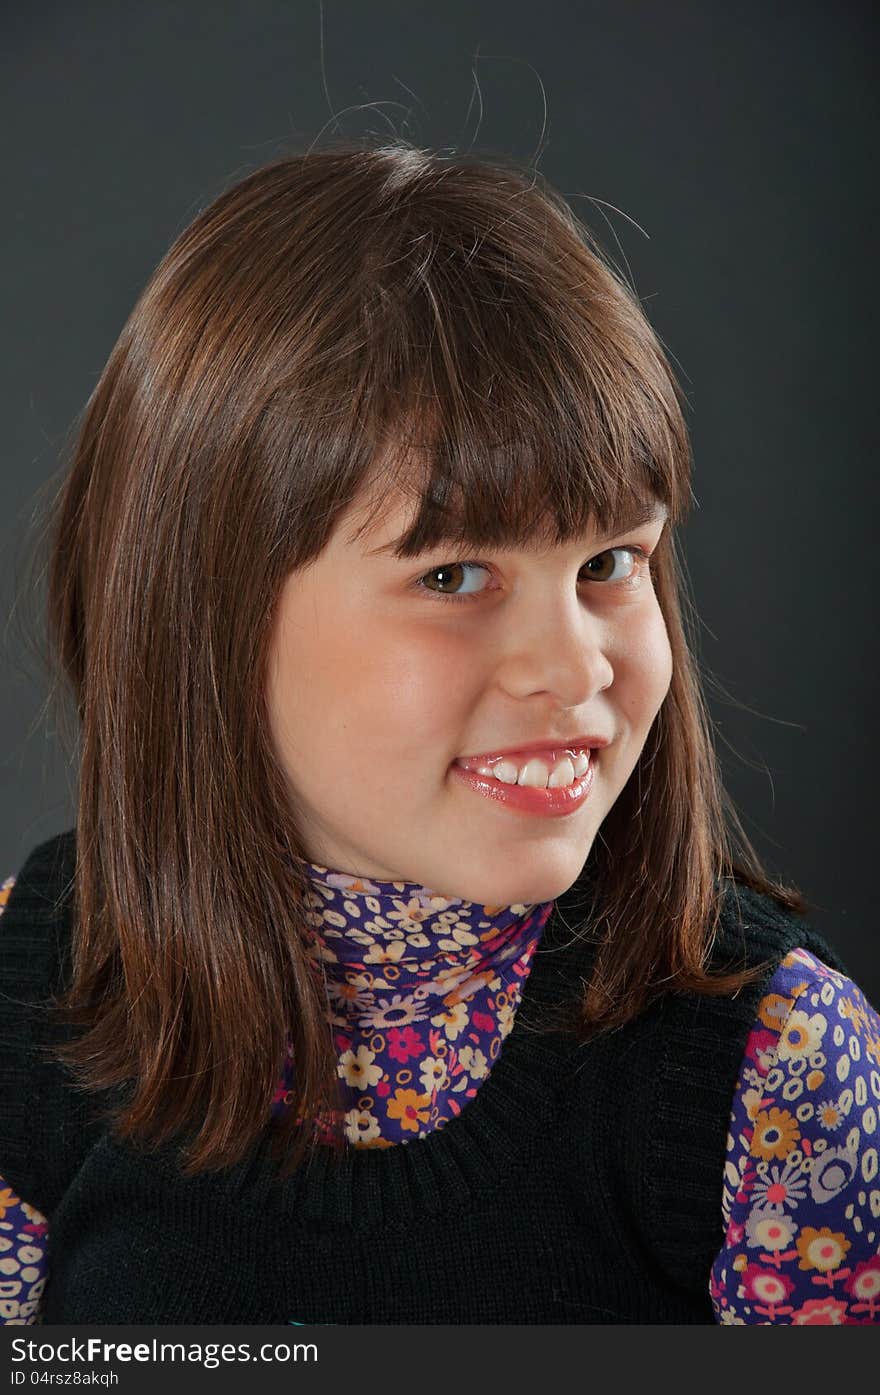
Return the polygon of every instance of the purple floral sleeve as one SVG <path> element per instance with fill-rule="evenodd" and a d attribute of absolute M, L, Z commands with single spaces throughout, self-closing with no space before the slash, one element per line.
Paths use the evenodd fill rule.
<path fill-rule="evenodd" d="M 36 1209 L 20 1199 L 0 1176 L 0 1325 L 29 1325 L 42 1323 L 39 1304 L 46 1281 L 46 1253 L 48 1229 L 46 1219 Z"/>
<path fill-rule="evenodd" d="M 0 1175 L 0 1325 L 31 1325 L 40 1323 L 39 1303 L 46 1281 L 45 1261 L 48 1229 L 46 1218 L 32 1206 L 18 1197 Z M 0 917 L 16 878 L 8 877 L 0 887 Z"/>
<path fill-rule="evenodd" d="M 880 1016 L 854 983 L 802 948 L 790 951 L 774 973 L 747 1042 L 732 1107 L 722 1198 L 725 1241 L 711 1268 L 710 1292 L 717 1323 L 735 1325 L 868 1325 L 880 1323 L 880 1127 Z"/>

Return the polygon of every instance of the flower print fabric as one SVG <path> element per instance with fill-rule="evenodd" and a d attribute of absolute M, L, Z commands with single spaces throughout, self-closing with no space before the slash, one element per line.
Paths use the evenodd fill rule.
<path fill-rule="evenodd" d="M 40 1322 L 39 1304 L 46 1281 L 46 1253 L 48 1237 L 48 1223 L 44 1216 L 15 1193 L 0 1175 L 0 1325 L 32 1325 Z M 10 876 L 0 885 L 0 917 L 8 900 L 15 878 Z"/>
<path fill-rule="evenodd" d="M 747 1045 L 732 1107 L 722 1201 L 726 1240 L 711 1269 L 710 1291 L 717 1322 L 722 1324 L 831 1325 L 880 1323 L 880 1126 L 880 1016 L 856 985 L 802 948 L 782 959 L 761 1002 Z"/>
<path fill-rule="evenodd" d="M 311 888 L 306 908 L 312 934 L 309 951 L 316 969 L 325 976 L 344 1102 L 343 1129 L 347 1143 L 358 1149 L 408 1143 L 444 1125 L 473 1096 L 488 1075 L 512 1026 L 531 962 L 555 902 L 490 906 L 442 896 L 412 882 L 372 880 L 332 871 L 318 864 L 307 863 Z M 283 1077 L 272 1106 L 276 1115 L 287 1105 L 293 1070 L 292 1048 L 290 1044 Z"/>

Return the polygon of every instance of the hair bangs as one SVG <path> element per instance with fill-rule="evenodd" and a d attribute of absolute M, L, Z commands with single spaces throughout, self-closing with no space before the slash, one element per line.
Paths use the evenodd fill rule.
<path fill-rule="evenodd" d="M 635 467 L 625 478 L 607 468 L 607 456 L 590 456 L 573 441 L 563 450 L 547 441 L 519 437 L 502 449 L 487 442 L 484 437 L 471 435 L 467 440 L 414 448 L 396 441 L 371 489 L 372 504 L 351 536 L 353 540 L 379 527 L 392 495 L 414 498 L 415 507 L 410 523 L 398 537 L 377 550 L 401 560 L 415 558 L 440 546 L 535 550 L 559 546 L 585 536 L 593 527 L 602 535 L 621 532 L 653 518 L 661 505 L 670 516 L 675 496 L 654 473 Z"/>

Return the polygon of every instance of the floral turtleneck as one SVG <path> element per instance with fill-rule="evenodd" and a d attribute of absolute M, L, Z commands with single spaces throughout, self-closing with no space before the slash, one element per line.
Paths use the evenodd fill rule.
<path fill-rule="evenodd" d="M 363 879 L 306 861 L 311 887 L 306 906 L 313 936 L 309 952 L 325 978 L 345 1109 L 342 1129 L 350 1146 L 364 1148 L 406 1143 L 442 1127 L 472 1097 L 491 1070 L 512 1024 L 532 960 L 555 902 L 490 906 L 444 897 L 415 882 Z M 275 1116 L 289 1103 L 293 1063 L 291 1045 L 273 1105 Z"/>

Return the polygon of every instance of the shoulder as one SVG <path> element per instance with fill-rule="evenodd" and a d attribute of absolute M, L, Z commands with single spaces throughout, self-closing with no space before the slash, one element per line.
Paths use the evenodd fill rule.
<path fill-rule="evenodd" d="M 54 903 L 67 893 L 75 872 L 76 858 L 76 829 L 72 828 L 55 835 L 32 849 L 17 872 L 6 877 L 0 889 L 0 911 L 4 911 L 13 897 L 16 908 L 26 907 L 30 910 L 41 909 L 48 898 Z"/>
<path fill-rule="evenodd" d="M 856 982 L 801 946 L 790 951 L 778 966 L 760 1000 L 745 1047 L 736 1092 L 746 1100 L 748 1116 L 753 1122 L 769 1077 L 774 1085 L 803 1077 L 803 1085 L 790 1085 L 788 1092 L 792 1099 L 825 1083 L 839 1085 L 880 1067 L 880 1016 Z M 864 1103 L 880 1103 L 880 1079 L 869 1090 Z"/>
<path fill-rule="evenodd" d="M 44 961 L 39 949 L 57 951 L 69 908 L 68 899 L 74 886 L 76 858 L 75 847 L 75 830 L 67 830 L 36 846 L 27 856 L 18 870 L 7 875 L 0 886 L 0 918 L 2 925 L 0 936 L 0 965 L 4 974 L 10 974 L 20 967 L 32 976 L 37 960 Z M 55 934 L 48 933 L 51 927 L 55 928 Z"/>
<path fill-rule="evenodd" d="M 780 1028 L 787 1038 L 793 1021 L 801 1022 L 804 1010 L 818 1009 L 810 1018 L 815 1030 L 823 1019 L 822 1009 L 834 1008 L 849 1016 L 854 1002 L 859 1001 L 863 1007 L 856 1012 L 860 1017 L 865 1009 L 872 1011 L 862 990 L 852 978 L 804 947 L 800 946 L 789 951 L 779 963 L 759 1004 L 758 1015 L 761 1025 L 769 1029 Z"/>
<path fill-rule="evenodd" d="M 756 1020 L 781 1008 L 781 1002 L 797 990 L 800 978 L 810 983 L 822 964 L 822 972 L 846 978 L 846 968 L 836 946 L 810 922 L 809 918 L 780 904 L 771 896 L 732 879 L 722 886 L 718 916 L 707 957 L 707 968 L 713 976 L 747 970 L 753 971 L 753 977 L 735 991 L 716 993 L 672 989 L 658 1004 L 668 1084 L 708 1072 L 720 1097 L 729 1105 L 747 1040 Z"/>
<path fill-rule="evenodd" d="M 727 878 L 720 884 L 719 919 L 712 957 L 713 965 L 768 963 L 767 981 L 791 951 L 800 950 L 812 954 L 834 971 L 846 973 L 846 966 L 835 944 L 812 923 L 809 917 L 794 911 L 781 904 L 772 896 L 734 878 Z"/>
<path fill-rule="evenodd" d="M 2 919 L 0 938 L 0 976 L 5 984 L 12 983 L 19 974 L 31 985 L 38 986 L 41 978 L 46 977 L 46 991 L 53 990 L 57 985 L 57 974 L 69 949 L 70 917 L 70 898 L 74 887 L 76 859 L 75 830 L 67 830 L 38 845 L 31 851 L 18 871 L 6 877 L 0 890 L 0 915 Z"/>
<path fill-rule="evenodd" d="M 730 1116 L 722 1202 L 724 1242 L 713 1264 L 711 1290 L 717 1321 L 724 1323 L 784 1322 L 792 1325 L 870 1322 L 880 1283 L 877 1218 L 880 1193 L 864 1184 L 873 1175 L 880 1136 L 880 1016 L 855 982 L 810 951 L 797 946 L 780 963 L 762 997 L 744 1051 Z"/>
<path fill-rule="evenodd" d="M 4 1049 L 6 1073 L 30 1071 L 36 1047 L 41 1049 L 52 1005 L 69 972 L 71 959 L 71 909 L 68 898 L 75 880 L 75 858 L 71 831 L 41 843 L 28 855 L 19 871 L 5 878 L 0 896 L 0 1045 Z"/>

